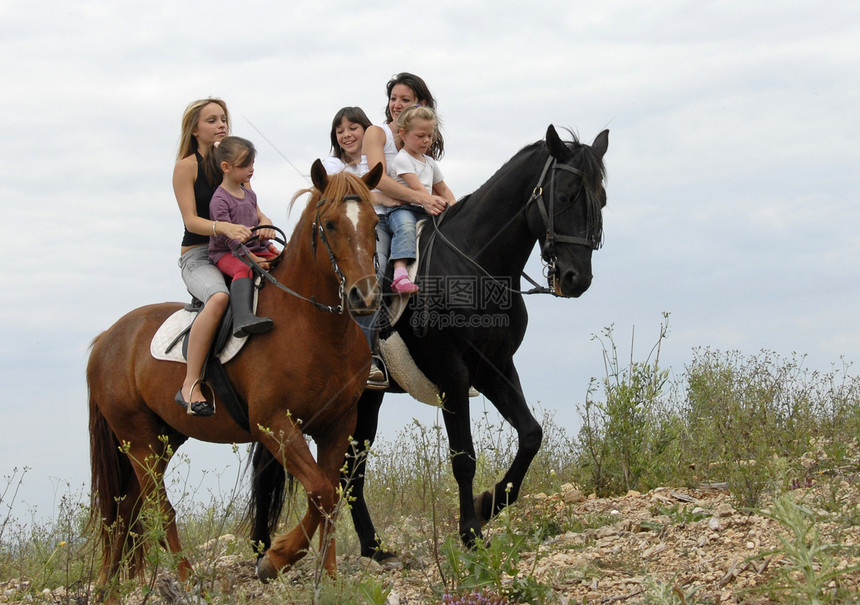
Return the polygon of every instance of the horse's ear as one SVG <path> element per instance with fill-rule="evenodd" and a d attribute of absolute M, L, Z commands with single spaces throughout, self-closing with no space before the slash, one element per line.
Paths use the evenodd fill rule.
<path fill-rule="evenodd" d="M 591 146 L 592 150 L 602 159 L 606 152 L 608 148 L 608 144 L 609 130 L 607 129 L 598 134 Z"/>
<path fill-rule="evenodd" d="M 319 159 L 316 159 L 311 168 L 311 179 L 314 186 L 318 191 L 323 192 L 328 184 L 328 175 L 322 163 Z"/>
<path fill-rule="evenodd" d="M 546 135 L 546 142 L 547 148 L 551 156 L 559 160 L 564 160 L 570 156 L 570 151 L 565 143 L 561 139 L 557 133 L 553 125 L 549 125 Z"/>
<path fill-rule="evenodd" d="M 370 189 L 374 189 L 378 184 L 383 174 L 383 168 L 381 162 L 377 162 L 377 164 L 367 173 L 362 177 L 362 179 L 368 187 Z"/>

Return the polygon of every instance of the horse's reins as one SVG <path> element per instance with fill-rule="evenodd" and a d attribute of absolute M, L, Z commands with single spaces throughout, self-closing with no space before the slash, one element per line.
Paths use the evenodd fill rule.
<path fill-rule="evenodd" d="M 315 206 L 317 211 L 312 227 L 312 249 L 315 257 L 316 249 L 317 233 L 328 253 L 330 262 L 339 282 L 338 296 L 341 303 L 335 306 L 319 303 L 314 296 L 306 297 L 296 292 L 280 282 L 267 270 L 262 268 L 257 262 L 252 259 L 245 243 L 241 247 L 242 252 L 238 258 L 278 288 L 302 300 L 309 302 L 315 306 L 318 310 L 334 314 L 342 314 L 344 309 L 343 303 L 346 279 L 339 267 L 337 261 L 320 220 L 319 208 L 328 200 L 322 196 Z M 252 228 L 252 232 L 262 229 L 272 229 L 280 233 L 284 240 L 275 239 L 286 247 L 286 239 L 283 231 L 274 226 L 266 225 Z M 360 196 L 353 194 L 344 196 L 343 201 L 350 201 L 361 200 Z M 275 263 L 279 262 L 284 251 L 282 250 L 280 255 L 271 262 Z"/>
<path fill-rule="evenodd" d="M 555 158 L 550 156 L 545 164 L 540 177 L 530 197 L 521 211 L 526 212 L 530 204 L 536 202 L 547 232 L 547 237 L 541 249 L 541 258 L 546 264 L 546 276 L 549 284 L 555 273 L 556 256 L 555 242 L 583 245 L 596 249 L 600 248 L 600 242 L 597 236 L 599 229 L 593 229 L 592 237 L 579 237 L 556 234 L 554 224 L 555 170 L 564 170 L 579 176 L 584 181 L 580 192 L 585 189 L 584 174 L 581 170 L 565 164 L 559 164 Z M 518 294 L 535 294 L 548 293 L 559 297 L 554 288 L 541 286 L 523 271 L 521 275 L 535 287 L 527 291 L 518 290 L 502 283 L 471 257 L 463 252 L 440 231 L 436 216 L 431 216 L 434 231 L 427 246 L 428 254 L 432 249 L 433 241 L 437 235 L 450 248 L 501 287 Z M 586 232 L 590 230 L 595 219 L 594 212 L 599 212 L 590 190 L 586 190 L 588 209 Z M 549 188 L 550 201 L 548 211 L 543 195 L 543 184 L 548 174 L 550 175 Z M 483 250 L 511 224 L 519 215 L 519 211 L 499 230 L 482 249 Z M 429 259 L 425 264 L 425 276 L 429 275 Z"/>

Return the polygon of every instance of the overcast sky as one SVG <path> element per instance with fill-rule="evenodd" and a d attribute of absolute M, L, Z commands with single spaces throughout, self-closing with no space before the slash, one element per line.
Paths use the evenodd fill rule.
<path fill-rule="evenodd" d="M 5 259 L 0 297 L 0 428 L 0 475 L 30 466 L 18 500 L 49 514 L 57 491 L 89 486 L 85 367 L 90 341 L 128 310 L 148 303 L 187 299 L 176 264 L 182 225 L 170 183 L 182 111 L 191 100 L 212 95 L 228 101 L 235 133 L 257 143 L 258 156 L 253 184 L 265 213 L 285 226 L 287 201 L 305 185 L 311 162 L 329 153 L 328 133 L 332 116 L 342 105 L 361 105 L 375 123 L 382 123 L 387 79 L 400 70 L 421 74 L 437 99 L 447 145 L 442 165 L 446 181 L 458 197 L 475 189 L 521 147 L 543 137 L 548 124 L 573 128 L 588 143 L 604 128 L 610 128 L 604 248 L 594 255 L 594 285 L 580 300 L 530 297 L 530 329 L 517 358 L 528 401 L 552 412 L 572 436 L 579 426 L 574 406 L 583 400 L 590 378 L 603 375 L 601 348 L 590 336 L 613 324 L 624 357 L 635 325 L 635 357 L 643 358 L 655 341 L 664 310 L 671 313 L 671 330 L 662 352 L 664 363 L 680 376 L 695 347 L 804 354 L 813 370 L 860 360 L 859 161 L 860 4 L 853 2 L 703 2 L 614 0 L 600 3 L 479 1 L 419 3 L 259 2 L 255 3 L 0 1 L 0 118 L 3 128 L 0 191 Z M 387 402 L 381 436 L 392 439 L 413 416 L 432 423 L 435 413 L 403 395 Z M 233 459 L 228 447 L 184 446 L 197 469 Z"/>

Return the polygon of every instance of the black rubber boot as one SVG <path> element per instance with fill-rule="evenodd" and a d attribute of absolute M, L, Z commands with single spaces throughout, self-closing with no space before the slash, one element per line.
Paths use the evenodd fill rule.
<path fill-rule="evenodd" d="M 250 334 L 260 334 L 270 331 L 273 327 L 273 320 L 268 317 L 258 317 L 252 313 L 254 290 L 253 281 L 249 278 L 234 279 L 230 286 L 230 302 L 233 313 L 233 336 L 238 337 L 244 337 Z"/>

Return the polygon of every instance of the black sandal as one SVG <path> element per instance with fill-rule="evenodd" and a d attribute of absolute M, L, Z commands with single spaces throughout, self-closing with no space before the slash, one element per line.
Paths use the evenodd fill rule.
<path fill-rule="evenodd" d="M 187 402 L 184 398 L 180 388 L 175 397 L 176 403 L 185 408 L 188 415 L 191 415 L 203 417 L 212 417 L 215 413 L 214 405 L 205 400 L 201 401 Z M 192 386 L 192 392 L 195 385 L 196 387 L 198 380 Z"/>

